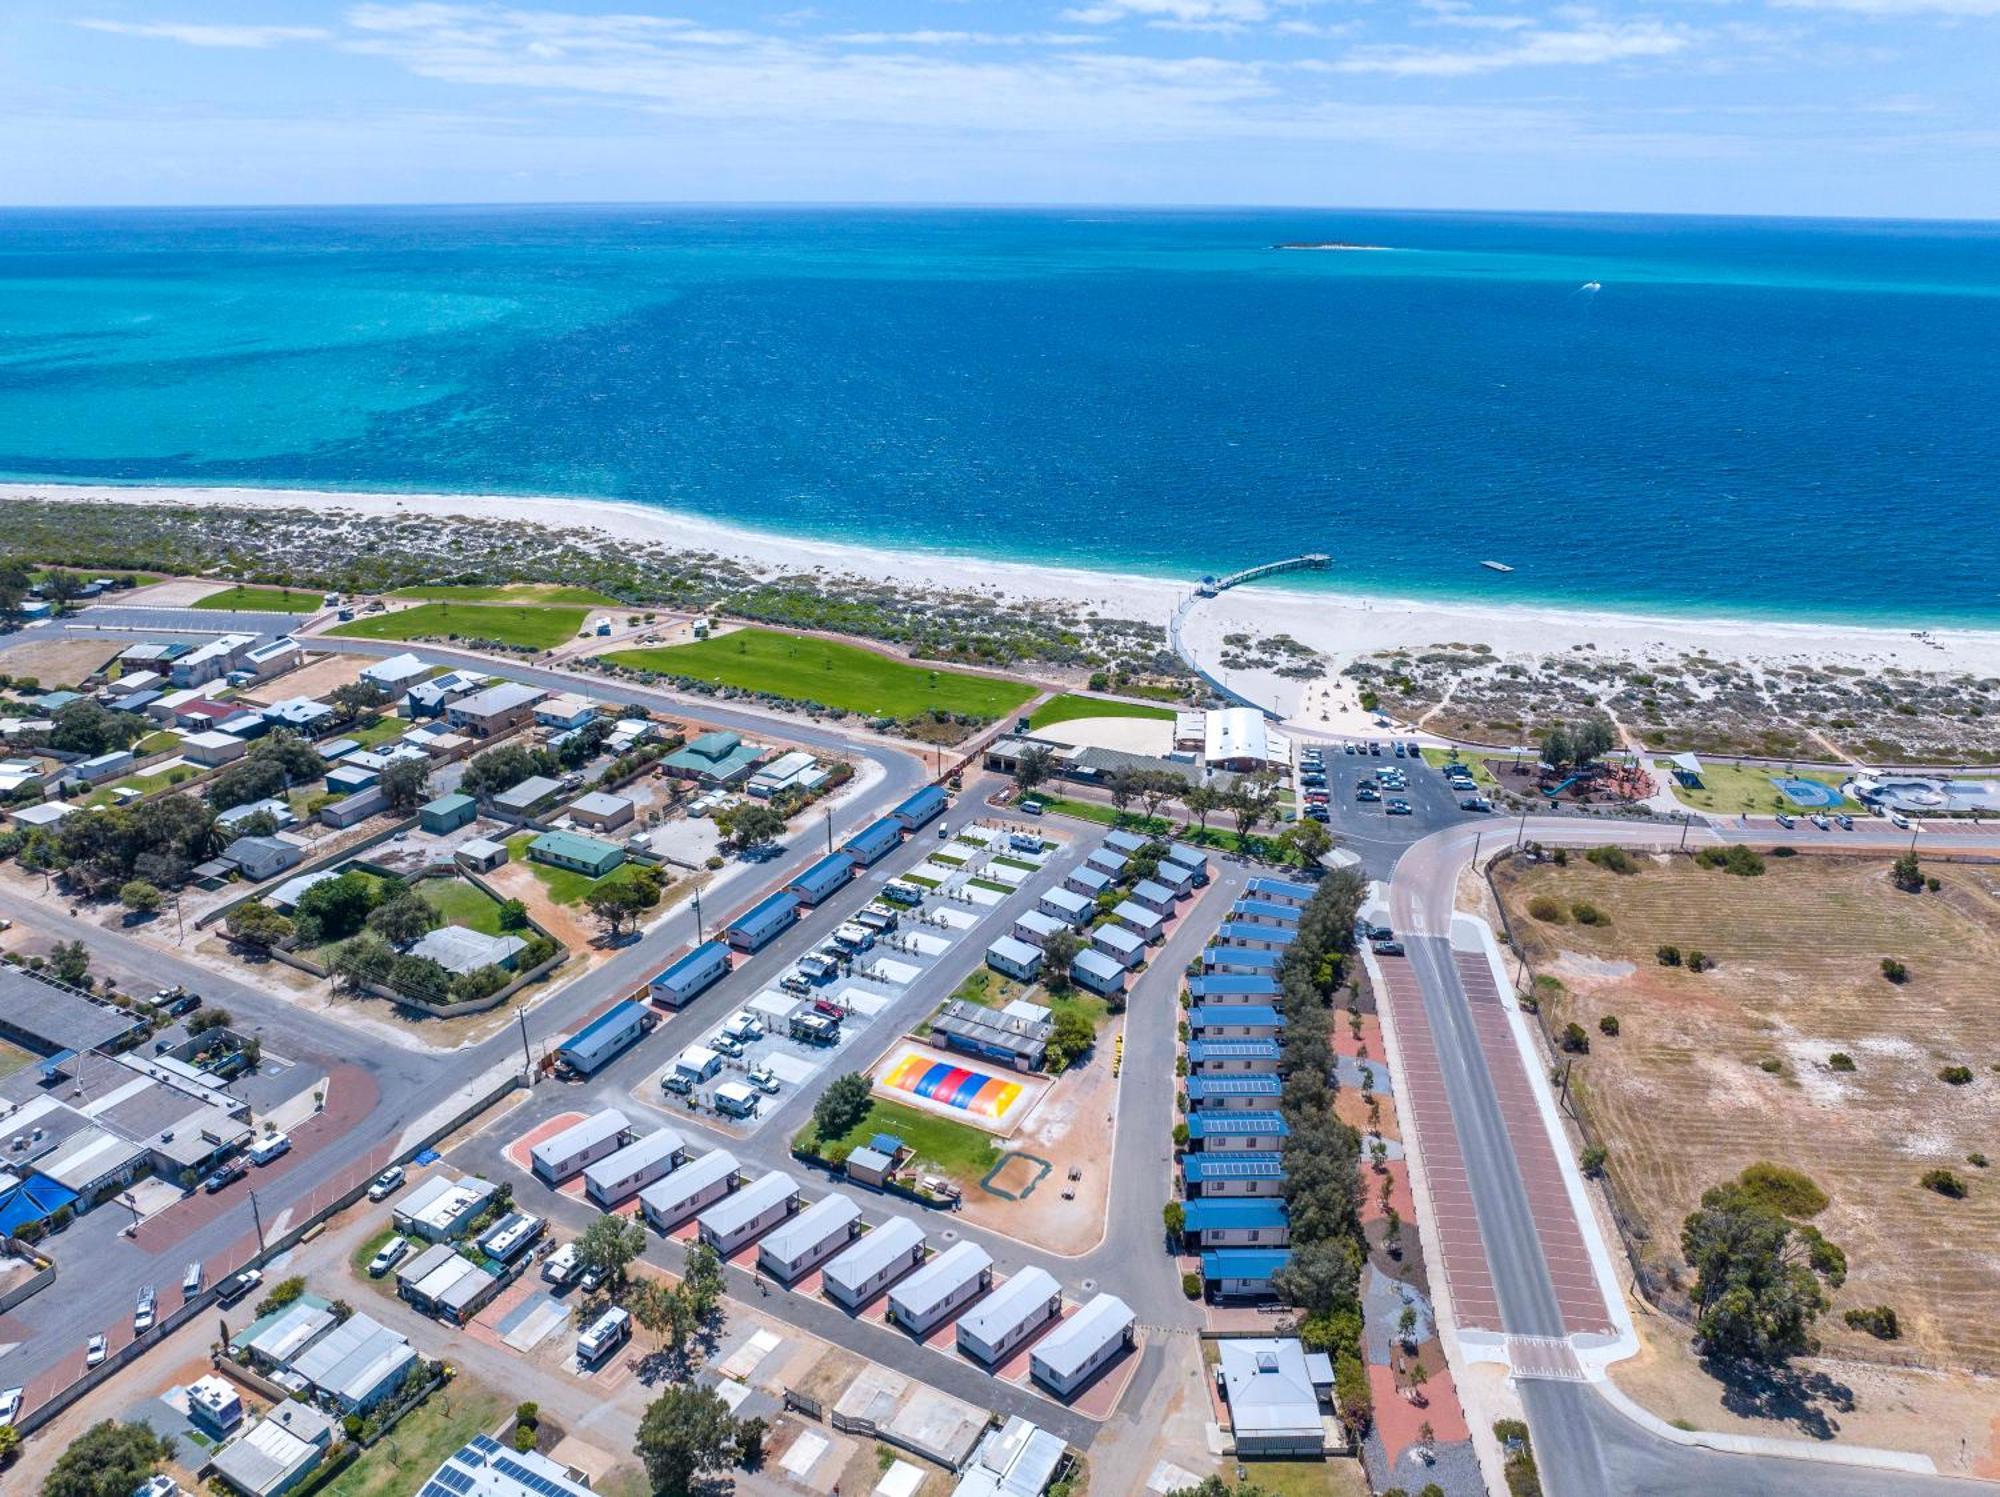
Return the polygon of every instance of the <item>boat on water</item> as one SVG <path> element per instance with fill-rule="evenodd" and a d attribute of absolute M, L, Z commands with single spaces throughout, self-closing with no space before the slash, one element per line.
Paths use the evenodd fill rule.
<path fill-rule="evenodd" d="M 1482 567 L 1498 573 L 1511 573 L 1514 569 L 1511 565 L 1493 560 L 1486 560 L 1479 563 Z"/>

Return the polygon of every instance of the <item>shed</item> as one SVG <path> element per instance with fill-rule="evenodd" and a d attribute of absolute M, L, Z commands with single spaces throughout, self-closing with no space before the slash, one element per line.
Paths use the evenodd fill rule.
<path fill-rule="evenodd" d="M 1209 855 L 1205 850 L 1184 842 L 1174 842 L 1168 848 L 1167 859 L 1173 863 L 1189 869 L 1195 873 L 1197 884 L 1205 884 L 1209 877 Z"/>
<path fill-rule="evenodd" d="M 782 891 L 766 897 L 732 922 L 725 930 L 725 937 L 729 945 L 737 949 L 754 952 L 795 923 L 798 917 L 798 902 L 794 895 Z"/>
<path fill-rule="evenodd" d="M 400 1388 L 417 1364 L 418 1358 L 406 1338 L 363 1312 L 355 1312 L 293 1359 L 291 1370 L 346 1413 L 366 1413 Z"/>
<path fill-rule="evenodd" d="M 825 1264 L 820 1280 L 827 1296 L 850 1311 L 857 1311 L 885 1287 L 923 1263 L 926 1233 L 907 1217 L 894 1216 L 865 1234 Z"/>
<path fill-rule="evenodd" d="M 1043 1008 L 1032 1014 L 998 1010 L 956 999 L 946 1000 L 931 1022 L 931 1038 L 948 1048 L 972 1053 L 1022 1071 L 1036 1070 L 1043 1064 L 1054 1027 Z"/>
<path fill-rule="evenodd" d="M 856 833 L 841 845 L 841 850 L 861 866 L 871 866 L 902 844 L 903 825 L 892 817 L 883 817 Z"/>
<path fill-rule="evenodd" d="M 640 1196 L 641 1207 L 649 1223 L 662 1232 L 670 1231 L 691 1215 L 723 1197 L 735 1187 L 739 1166 L 735 1156 L 724 1150 L 713 1150 L 681 1166 L 643 1191 Z"/>
<path fill-rule="evenodd" d="M 1129 1306 L 1115 1295 L 1100 1292 L 1041 1341 L 1030 1355 L 1030 1374 L 1059 1397 L 1068 1398 L 1136 1341 L 1136 1316 Z"/>
<path fill-rule="evenodd" d="M 703 1210 L 697 1219 L 701 1238 L 726 1259 L 797 1210 L 801 1192 L 795 1179 L 777 1170 L 759 1177 L 741 1190 Z"/>
<path fill-rule="evenodd" d="M 1215 944 L 1242 946 L 1278 951 L 1283 951 L 1297 940 L 1296 928 L 1284 925 L 1270 924 L 1260 925 L 1226 920 L 1218 929 L 1215 936 Z"/>
<path fill-rule="evenodd" d="M 959 1241 L 889 1290 L 887 1317 L 902 1329 L 923 1338 L 986 1290 L 992 1279 L 992 1259 L 985 1249 L 970 1241 Z"/>
<path fill-rule="evenodd" d="M 729 972 L 730 960 L 727 946 L 722 942 L 710 940 L 694 948 L 652 978 L 648 986 L 651 1000 L 671 1008 L 681 1008 Z"/>
<path fill-rule="evenodd" d="M 957 1321 L 956 1334 L 958 1349 L 993 1367 L 1050 1320 L 1061 1316 L 1062 1287 L 1046 1270 L 1031 1265 L 1016 1272 Z"/>
<path fill-rule="evenodd" d="M 853 877 L 856 866 L 854 859 L 843 853 L 835 852 L 826 855 L 804 870 L 784 888 L 808 906 L 816 906 L 845 886 Z"/>
<path fill-rule="evenodd" d="M 477 816 L 477 804 L 475 798 L 462 794 L 454 793 L 440 796 L 423 805 L 418 812 L 421 829 L 435 835 L 443 835 L 469 824 Z"/>
<path fill-rule="evenodd" d="M 243 757 L 247 752 L 247 742 L 242 738 L 213 729 L 188 734 L 182 740 L 178 749 L 183 756 L 205 766 L 219 766 Z"/>
<path fill-rule="evenodd" d="M 634 802 L 622 796 L 599 791 L 588 793 L 571 802 L 567 809 L 568 815 L 577 823 L 602 831 L 621 827 L 634 820 L 635 810 Z"/>
<path fill-rule="evenodd" d="M 455 858 L 459 864 L 473 871 L 485 872 L 503 865 L 509 860 L 509 853 L 505 843 L 485 838 L 473 838 L 463 843 L 456 849 Z"/>
<path fill-rule="evenodd" d="M 988 946 L 985 957 L 986 965 L 1007 976 L 1025 982 L 1034 982 L 1042 962 L 1043 952 L 1036 946 L 1011 936 L 1003 936 Z"/>
<path fill-rule="evenodd" d="M 550 777 L 535 775 L 523 780 L 506 790 L 496 793 L 492 798 L 494 806 L 500 811 L 513 816 L 525 817 L 537 807 L 551 800 L 559 794 L 563 788 L 560 782 Z"/>
<path fill-rule="evenodd" d="M 1098 871 L 1114 882 L 1121 875 L 1129 859 L 1128 855 L 1112 848 L 1100 847 L 1091 852 L 1086 859 L 1086 866 Z"/>
<path fill-rule="evenodd" d="M 803 1275 L 849 1245 L 860 1231 L 860 1208 L 848 1197 L 835 1193 L 822 1198 L 770 1231 L 758 1245 L 759 1268 L 788 1283 Z"/>

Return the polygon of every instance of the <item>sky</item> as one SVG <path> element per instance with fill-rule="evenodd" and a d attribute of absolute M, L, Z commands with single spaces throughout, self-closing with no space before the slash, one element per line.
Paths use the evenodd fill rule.
<path fill-rule="evenodd" d="M 1286 205 L 1900 217 L 2000 218 L 2000 0 L 1682 0 L 1600 5 L 1500 0 L 784 0 L 544 0 L 522 6 L 442 0 L 9 0 L 0 9 L 0 204 L 16 206 L 650 201 Z"/>

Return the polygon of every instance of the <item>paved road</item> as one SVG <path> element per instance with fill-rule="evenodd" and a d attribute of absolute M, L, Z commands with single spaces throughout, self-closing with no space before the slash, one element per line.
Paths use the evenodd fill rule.
<path fill-rule="evenodd" d="M 1561 1336 L 1565 1326 L 1518 1160 L 1473 1023 L 1469 1001 L 1448 947 L 1455 878 L 1472 852 L 1474 833 L 1461 826 L 1441 832 L 1412 847 L 1397 865 L 1392 891 L 1391 919 L 1405 935 L 1412 967 L 1419 978 L 1505 1329 L 1511 1334 Z M 1525 1380 L 1519 1383 L 1545 1485 L 1552 1497 L 1598 1497 L 1602 1494 L 1841 1494 L 1928 1497 L 1992 1489 L 1984 1484 L 1949 1478 L 1904 1476 L 1780 1457 L 1726 1454 L 1679 1445 L 1631 1421 L 1589 1384 Z M 1679 832 L 1658 826 L 1556 817 L 1526 820 L 1520 835 L 1546 842 L 1670 845 Z M 1906 846 L 1909 834 L 1863 822 L 1839 844 L 1889 851 Z M 1972 831 L 1925 840 L 1932 850 L 2000 850 L 2000 838 Z M 1772 842 L 1772 832 L 1733 830 L 1701 834 L 1713 840 Z"/>

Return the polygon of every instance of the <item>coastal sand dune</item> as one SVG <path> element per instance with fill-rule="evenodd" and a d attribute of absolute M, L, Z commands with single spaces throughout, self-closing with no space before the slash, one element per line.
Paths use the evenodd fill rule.
<path fill-rule="evenodd" d="M 1231 591 L 1192 610 L 1183 637 L 1204 666 L 1218 666 L 1227 634 L 1286 635 L 1326 657 L 1333 677 L 1348 661 L 1383 649 L 1485 643 L 1500 657 L 1527 659 L 1580 647 L 1635 660 L 1665 662 L 1696 651 L 1749 664 L 1812 662 L 1937 673 L 2000 675 L 2000 630 L 1923 629 L 1920 618 L 1904 629 L 1749 618 L 1684 618 L 1479 602 L 1457 603 L 1258 585 Z M 0 498 L 269 509 L 295 507 L 364 524 L 401 513 L 461 517 L 470 525 L 502 519 L 724 556 L 769 574 L 824 574 L 1021 600 L 1052 600 L 1111 616 L 1165 621 L 1188 595 L 1193 581 L 845 544 L 762 532 L 642 504 L 589 499 L 253 488 L 115 486 L 0 483 Z M 1259 670 L 1231 675 L 1261 700 L 1318 721 L 1320 695 L 1336 681 L 1304 683 Z"/>

